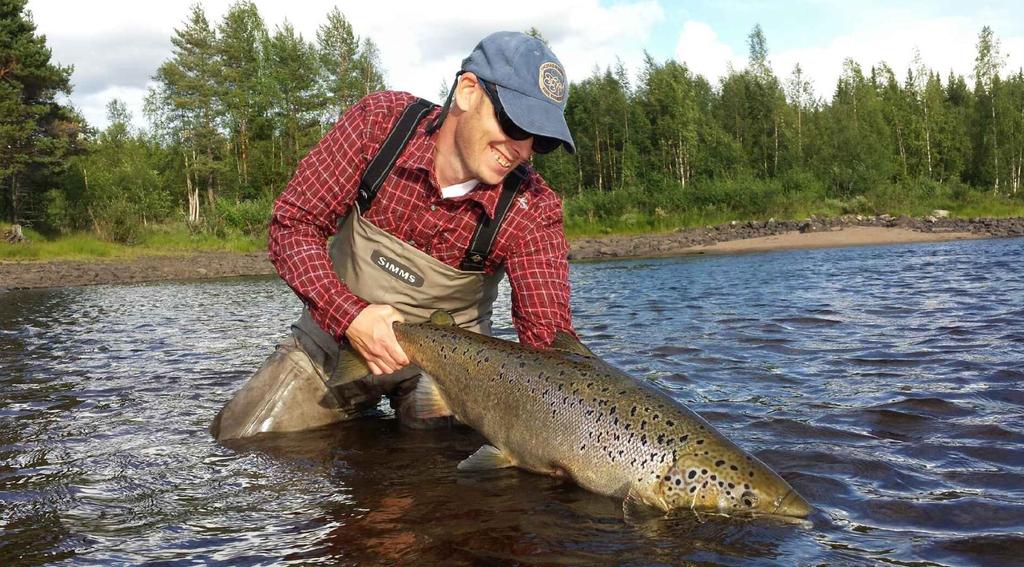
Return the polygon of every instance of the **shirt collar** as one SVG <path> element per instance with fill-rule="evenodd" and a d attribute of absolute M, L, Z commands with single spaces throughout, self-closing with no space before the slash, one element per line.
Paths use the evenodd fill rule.
<path fill-rule="evenodd" d="M 436 144 L 436 136 L 425 134 L 425 128 L 440 110 L 435 108 L 418 126 L 415 134 L 395 163 L 394 167 L 427 172 L 429 176 L 429 190 L 434 197 L 438 199 L 442 197 L 434 170 L 434 152 Z M 503 184 L 491 185 L 480 183 L 464 196 L 449 200 L 453 202 L 460 202 L 470 200 L 477 202 L 490 218 L 494 218 L 498 199 Z"/>

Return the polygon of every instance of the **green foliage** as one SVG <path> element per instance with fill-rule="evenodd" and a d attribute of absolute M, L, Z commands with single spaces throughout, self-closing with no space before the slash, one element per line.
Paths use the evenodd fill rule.
<path fill-rule="evenodd" d="M 44 225 L 61 234 L 67 234 L 73 229 L 74 225 L 72 208 L 66 196 L 65 192 L 57 189 L 52 189 L 43 194 L 43 206 L 42 221 Z"/>
<path fill-rule="evenodd" d="M 272 202 L 268 200 L 258 200 L 232 201 L 224 199 L 218 199 L 215 208 L 215 214 L 210 216 L 216 219 L 219 224 L 218 234 L 223 236 L 229 234 L 239 234 L 255 238 L 265 238 L 272 206 Z"/>
<path fill-rule="evenodd" d="M 81 119 L 73 110 L 57 102 L 58 95 L 70 95 L 70 76 L 73 69 L 51 62 L 51 50 L 46 46 L 45 37 L 36 34 L 36 27 L 26 7 L 27 0 L 0 0 L 0 212 L 5 218 L 17 223 L 37 221 L 44 194 L 55 185 L 63 170 L 67 156 L 77 151 L 77 136 L 83 126 Z"/>

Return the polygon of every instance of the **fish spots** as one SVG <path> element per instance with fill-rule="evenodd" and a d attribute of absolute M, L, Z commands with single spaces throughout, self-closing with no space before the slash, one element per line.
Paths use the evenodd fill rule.
<path fill-rule="evenodd" d="M 635 418 L 637 410 L 638 409 L 637 406 L 633 406 L 630 411 L 630 416 Z"/>
<path fill-rule="evenodd" d="M 689 436 L 688 434 L 684 434 L 679 437 L 679 443 L 684 444 L 688 441 Z"/>
<path fill-rule="evenodd" d="M 694 442 L 698 445 L 703 445 L 704 443 L 704 439 L 698 439 Z"/>
<path fill-rule="evenodd" d="M 688 473 L 687 477 L 690 481 L 696 478 L 697 472 L 695 469 L 691 469 Z"/>
<path fill-rule="evenodd" d="M 669 427 L 674 427 L 675 425 L 674 421 L 670 419 L 666 420 L 666 425 Z"/>
<path fill-rule="evenodd" d="M 726 461 L 722 460 L 718 460 L 714 463 L 716 467 L 720 467 L 724 465 Z"/>

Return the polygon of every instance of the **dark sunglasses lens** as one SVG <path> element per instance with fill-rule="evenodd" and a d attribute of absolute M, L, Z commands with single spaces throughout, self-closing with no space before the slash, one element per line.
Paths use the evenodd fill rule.
<path fill-rule="evenodd" d="M 534 136 L 533 151 L 538 154 L 546 154 L 551 152 L 558 148 L 561 144 L 560 140 L 553 138 L 541 136 Z"/>
<path fill-rule="evenodd" d="M 500 126 L 506 135 L 514 140 L 520 141 L 528 138 L 533 135 L 524 130 L 514 123 L 508 115 L 502 109 L 498 114 Z"/>
<path fill-rule="evenodd" d="M 550 153 L 561 145 L 561 141 L 557 139 L 543 136 L 535 136 L 531 133 L 521 128 L 513 122 L 505 111 L 493 86 L 488 83 L 481 81 L 487 94 L 491 101 L 493 106 L 501 128 L 508 137 L 514 140 L 521 141 L 529 138 L 534 137 L 532 148 L 535 153 L 542 154 Z"/>

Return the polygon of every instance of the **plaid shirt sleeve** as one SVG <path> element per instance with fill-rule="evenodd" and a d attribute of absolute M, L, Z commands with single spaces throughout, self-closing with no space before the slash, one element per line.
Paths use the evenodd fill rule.
<path fill-rule="evenodd" d="M 333 271 L 327 249 L 327 239 L 335 233 L 338 220 L 349 211 L 356 198 L 359 180 L 367 162 L 369 139 L 373 137 L 373 104 L 365 99 L 349 109 L 330 131 L 301 161 L 291 181 L 275 202 L 269 229 L 269 258 L 282 278 L 310 310 L 312 316 L 322 328 L 340 341 L 351 321 L 369 304 L 352 293 Z"/>
<path fill-rule="evenodd" d="M 520 244 L 506 259 L 506 268 L 512 291 L 512 318 L 521 342 L 540 348 L 545 348 L 551 345 L 557 331 L 562 330 L 575 336 L 572 325 L 570 305 L 570 286 L 568 276 L 568 246 L 564 233 L 561 206 L 557 195 L 550 189 L 543 193 L 543 200 L 535 205 L 542 211 L 537 222 L 531 225 L 521 237 Z"/>

